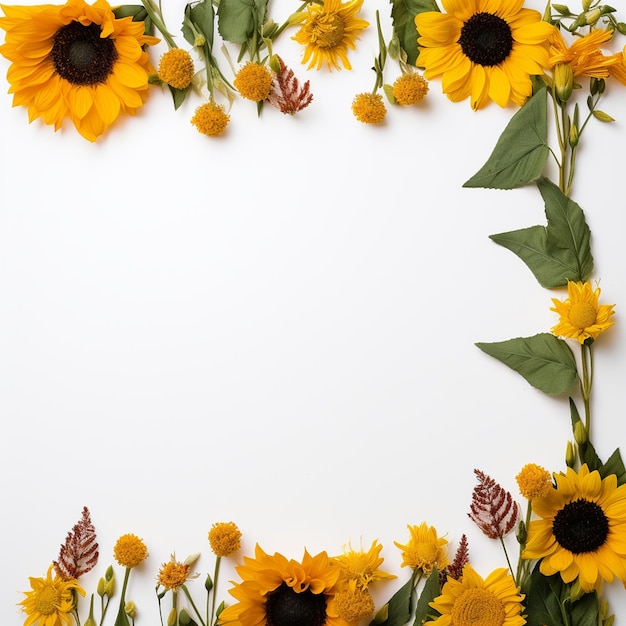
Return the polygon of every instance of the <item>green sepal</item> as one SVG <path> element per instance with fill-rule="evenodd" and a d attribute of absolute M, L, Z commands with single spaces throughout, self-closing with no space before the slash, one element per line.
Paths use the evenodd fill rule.
<path fill-rule="evenodd" d="M 419 35 L 415 23 L 415 16 L 422 12 L 433 11 L 440 12 L 435 0 L 392 0 L 391 15 L 395 33 L 397 36 L 400 46 L 406 54 L 406 60 L 408 64 L 415 65 L 419 55 L 419 51 L 417 42 Z"/>
<path fill-rule="evenodd" d="M 218 30 L 223 39 L 232 43 L 239 43 L 244 44 L 248 42 L 255 32 L 265 20 L 267 5 L 267 0 L 220 0 L 217 12 L 218 20 Z"/>
<path fill-rule="evenodd" d="M 176 110 L 181 106 L 188 94 L 192 87 L 190 86 L 184 89 L 179 89 L 169 86 L 168 86 L 173 98 L 174 106 Z"/>
<path fill-rule="evenodd" d="M 570 199 L 553 183 L 547 179 L 543 178 L 536 182 L 545 204 L 545 212 L 547 219 L 547 227 L 536 226 L 489 236 L 496 243 L 512 251 L 523 260 L 543 287 L 550 289 L 566 285 L 568 281 L 585 281 L 592 274 L 594 263 L 590 245 L 590 231 L 583 212 L 579 205 Z"/>
<path fill-rule="evenodd" d="M 215 15 L 213 5 L 211 0 L 201 0 L 200 2 L 187 4 L 185 8 L 183 21 L 181 31 L 186 41 L 193 46 L 196 44 L 196 34 L 200 33 L 205 39 L 209 49 L 212 50 L 214 39 L 214 27 Z"/>
<path fill-rule="evenodd" d="M 532 386 L 550 395 L 556 395 L 570 392 L 578 380 L 576 361 L 572 352 L 566 342 L 548 333 L 542 333 L 529 337 L 520 337 L 499 342 L 487 343 L 476 343 L 475 345 L 487 354 L 495 358 L 523 376 Z"/>
<path fill-rule="evenodd" d="M 545 88 L 536 92 L 513 116 L 498 140 L 495 147 L 488 160 L 477 173 L 464 183 L 463 187 L 476 188 L 512 189 L 524 186 L 540 177 L 544 169 L 549 153 L 547 137 L 547 92 Z"/>
<path fill-rule="evenodd" d="M 113 9 L 113 12 L 117 19 L 122 19 L 126 17 L 132 17 L 132 20 L 136 22 L 144 22 L 144 34 L 150 35 L 154 32 L 152 21 L 143 5 L 122 5 Z"/>
<path fill-rule="evenodd" d="M 369 626 L 405 626 L 410 619 L 414 608 L 416 595 L 413 577 L 395 592 L 388 603 L 388 614 L 386 620 L 377 623 L 374 619 Z"/>
<path fill-rule="evenodd" d="M 415 618 L 413 626 L 422 626 L 426 621 L 427 617 L 432 616 L 434 611 L 428 604 L 441 594 L 441 589 L 439 577 L 439 572 L 437 568 L 434 568 L 425 583 L 416 605 L 415 614 Z"/>

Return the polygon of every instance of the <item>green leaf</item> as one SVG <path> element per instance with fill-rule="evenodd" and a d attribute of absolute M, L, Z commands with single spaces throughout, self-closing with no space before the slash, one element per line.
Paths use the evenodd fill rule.
<path fill-rule="evenodd" d="M 594 109 L 593 111 L 592 109 L 592 115 L 597 119 L 600 121 L 605 122 L 613 122 L 616 120 L 615 119 L 606 113 L 602 111 Z"/>
<path fill-rule="evenodd" d="M 511 189 L 523 186 L 541 177 L 549 152 L 547 137 L 547 89 L 540 89 L 513 116 L 502 134 L 488 160 L 476 174 L 464 183 L 464 187 L 477 188 Z"/>
<path fill-rule="evenodd" d="M 558 574 L 552 577 L 547 577 L 541 574 L 539 570 L 539 564 L 532 570 L 530 588 L 527 594 L 526 601 L 526 624 L 550 626 L 564 626 L 561 616 L 560 602 L 561 590 L 563 585 Z"/>
<path fill-rule="evenodd" d="M 435 611 L 428 604 L 441 594 L 441 589 L 439 579 L 439 573 L 436 567 L 432 571 L 427 579 L 417 602 L 415 614 L 414 626 L 422 626 L 428 616 Z"/>
<path fill-rule="evenodd" d="M 169 86 L 170 91 L 172 95 L 175 109 L 176 110 L 181 106 L 190 91 L 191 87 L 188 87 L 184 89 L 179 89 Z"/>
<path fill-rule="evenodd" d="M 487 354 L 497 359 L 520 374 L 534 387 L 550 395 L 555 395 L 570 392 L 578 380 L 576 362 L 571 350 L 566 342 L 548 333 L 543 333 L 530 337 L 520 337 L 500 342 L 488 343 L 476 343 L 477 347 Z"/>
<path fill-rule="evenodd" d="M 127 17 L 132 17 L 132 20 L 136 22 L 140 21 L 144 21 L 144 34 L 151 34 L 153 31 L 152 21 L 149 17 L 147 12 L 143 5 L 122 5 L 112 9 L 117 19 L 121 19 Z"/>
<path fill-rule="evenodd" d="M 397 590 L 388 603 L 388 616 L 386 620 L 382 622 L 371 621 L 370 626 L 405 626 L 411 617 L 413 610 L 415 591 L 413 577 L 398 590 Z"/>
<path fill-rule="evenodd" d="M 440 12 L 435 0 L 392 0 L 392 4 L 391 15 L 395 32 L 398 38 L 401 48 L 406 52 L 408 64 L 415 65 L 419 54 L 417 42 L 419 35 L 416 28 L 415 21 L 415 16 L 420 13 L 428 11 L 435 11 Z"/>
<path fill-rule="evenodd" d="M 536 226 L 489 236 L 495 242 L 512 251 L 523 260 L 543 287 L 550 289 L 566 285 L 568 281 L 585 281 L 592 273 L 594 264 L 590 246 L 590 231 L 581 208 L 564 194 L 548 179 L 542 178 L 536 182 L 545 203 L 545 211 L 548 223 L 546 227 Z"/>
<path fill-rule="evenodd" d="M 217 12 L 218 18 L 218 31 L 225 40 L 234 43 L 246 43 L 265 20 L 266 14 L 267 0 L 220 0 Z"/>
<path fill-rule="evenodd" d="M 214 20 L 215 18 L 213 4 L 211 0 L 201 0 L 200 2 L 187 4 L 185 8 L 182 29 L 183 36 L 190 45 L 194 46 L 196 42 L 196 33 L 200 33 L 205 39 L 208 45 L 209 50 L 213 48 L 214 34 Z"/>
<path fill-rule="evenodd" d="M 597 626 L 600 622 L 599 615 L 598 599 L 596 593 L 588 593 L 572 604 L 570 615 L 570 622 L 571 626 Z"/>
<path fill-rule="evenodd" d="M 599 470 L 600 474 L 604 478 L 611 474 L 615 474 L 617 477 L 617 482 L 619 486 L 626 482 L 626 469 L 622 460 L 620 450 L 616 449 L 606 462 Z"/>

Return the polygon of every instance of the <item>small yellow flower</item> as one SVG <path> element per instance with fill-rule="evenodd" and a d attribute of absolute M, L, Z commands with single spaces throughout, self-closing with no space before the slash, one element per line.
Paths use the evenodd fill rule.
<path fill-rule="evenodd" d="M 529 500 L 543 498 L 548 495 L 552 487 L 551 474 L 541 466 L 531 463 L 524 466 L 516 477 L 517 482 L 522 496 Z"/>
<path fill-rule="evenodd" d="M 375 539 L 367 552 L 362 550 L 358 551 L 353 550 L 351 546 L 341 555 L 334 558 L 339 564 L 341 571 L 339 579 L 339 583 L 344 583 L 353 591 L 358 588 L 366 590 L 371 583 L 378 580 L 383 580 L 395 578 L 395 576 L 378 569 L 385 559 L 379 556 L 383 546 Z"/>
<path fill-rule="evenodd" d="M 364 93 L 360 93 L 354 99 L 352 105 L 352 111 L 357 120 L 363 123 L 370 124 L 377 124 L 383 122 L 387 111 L 380 94 Z"/>
<path fill-rule="evenodd" d="M 186 582 L 190 575 L 190 565 L 186 563 L 182 563 L 176 560 L 174 555 L 172 555 L 170 560 L 162 565 L 158 575 L 158 583 L 166 589 L 169 590 L 176 590 Z"/>
<path fill-rule="evenodd" d="M 231 522 L 214 523 L 208 534 L 208 537 L 212 551 L 219 557 L 226 557 L 240 549 L 241 545 L 240 541 L 242 534 L 235 523 Z"/>
<path fill-rule="evenodd" d="M 255 102 L 260 102 L 267 99 L 272 89 L 273 76 L 269 69 L 263 64 L 248 62 L 238 71 L 234 79 L 234 85 L 242 97 Z"/>
<path fill-rule="evenodd" d="M 365 588 L 357 588 L 352 590 L 348 589 L 341 591 L 335 595 L 332 604 L 334 610 L 339 618 L 350 624 L 355 624 L 372 617 L 374 613 L 375 607 L 374 601 L 369 591 Z"/>
<path fill-rule="evenodd" d="M 392 93 L 398 104 L 406 106 L 416 104 L 422 101 L 425 97 L 429 90 L 428 83 L 423 76 L 416 72 L 406 72 L 397 78 L 392 87 Z"/>
<path fill-rule="evenodd" d="M 610 319 L 614 312 L 614 305 L 598 305 L 600 288 L 593 289 L 589 281 L 584 283 L 568 281 L 568 298 L 563 301 L 552 299 L 554 306 L 550 310 L 560 314 L 560 320 L 551 330 L 554 335 L 565 338 L 576 339 L 581 345 L 589 338 L 595 340 L 604 331 L 614 324 Z"/>
<path fill-rule="evenodd" d="M 73 591 L 79 592 L 83 597 L 86 593 L 79 585 L 76 579 L 64 580 L 56 575 L 52 577 L 54 569 L 52 564 L 47 571 L 46 578 L 38 578 L 30 577 L 29 579 L 32 591 L 24 592 L 26 597 L 20 604 L 23 610 L 28 616 L 25 622 L 25 626 L 35 625 L 40 626 L 60 626 L 64 624 L 71 625 L 69 614 L 74 609 L 74 600 Z"/>
<path fill-rule="evenodd" d="M 419 526 L 408 526 L 410 534 L 409 542 L 405 545 L 394 542 L 397 547 L 403 550 L 401 567 L 408 566 L 414 569 L 420 569 L 426 574 L 430 573 L 435 565 L 441 570 L 448 564 L 448 559 L 446 550 L 447 540 L 443 538 L 438 537 L 436 529 L 424 522 Z"/>
<path fill-rule="evenodd" d="M 225 112 L 224 107 L 213 102 L 209 102 L 204 104 L 197 108 L 190 122 L 197 128 L 198 132 L 208 136 L 219 136 L 224 132 L 230 120 L 229 115 Z"/>
<path fill-rule="evenodd" d="M 189 86 L 195 73 L 193 61 L 190 55 L 186 50 L 179 48 L 173 48 L 163 54 L 160 60 L 158 71 L 158 75 L 161 80 L 176 89 L 184 89 Z"/>
<path fill-rule="evenodd" d="M 148 556 L 147 548 L 143 540 L 133 534 L 126 534 L 119 537 L 114 547 L 114 556 L 119 565 L 128 568 L 134 568 L 141 564 Z"/>

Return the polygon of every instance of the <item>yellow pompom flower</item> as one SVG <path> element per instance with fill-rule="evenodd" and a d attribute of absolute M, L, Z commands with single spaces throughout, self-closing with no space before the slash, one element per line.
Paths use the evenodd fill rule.
<path fill-rule="evenodd" d="M 260 102 L 267 99 L 272 89 L 273 77 L 272 73 L 265 65 L 258 63 L 248 62 L 238 71 L 234 79 L 234 86 L 243 98 L 256 102 Z"/>
<path fill-rule="evenodd" d="M 307 5 L 307 12 L 302 11 L 294 16 L 294 23 L 298 21 L 304 22 L 293 39 L 305 47 L 302 63 L 310 62 L 308 68 L 321 69 L 323 65 L 327 65 L 328 69 L 340 69 L 339 60 L 346 69 L 352 69 L 347 54 L 348 48 L 355 49 L 355 42 L 362 31 L 370 24 L 366 21 L 357 17 L 363 5 L 363 0 L 354 0 L 344 3 L 339 0 L 325 0 L 320 3 L 312 2 Z"/>
<path fill-rule="evenodd" d="M 412 569 L 419 569 L 426 574 L 429 574 L 436 565 L 440 571 L 449 563 L 446 548 L 447 540 L 438 536 L 435 528 L 424 523 L 417 526 L 408 526 L 410 534 L 409 542 L 405 545 L 395 542 L 395 545 L 403 551 L 403 560 L 401 564 L 402 567 L 408 566 Z"/>
<path fill-rule="evenodd" d="M 213 102 L 208 102 L 197 108 L 190 122 L 197 128 L 198 132 L 208 136 L 219 136 L 225 131 L 230 119 L 229 115 L 225 111 L 224 107 Z"/>
<path fill-rule="evenodd" d="M 352 111 L 357 120 L 363 123 L 370 124 L 377 124 L 383 122 L 387 111 L 381 95 L 369 93 L 360 93 L 354 99 L 352 105 Z"/>
<path fill-rule="evenodd" d="M 552 488 L 552 482 L 550 473 L 541 466 L 531 463 L 524 466 L 515 478 L 517 482 L 522 496 L 529 500 L 546 497 Z"/>
<path fill-rule="evenodd" d="M 241 545 L 240 541 L 242 534 L 236 524 L 232 522 L 221 522 L 213 524 L 208 534 L 208 539 L 212 550 L 216 556 L 222 557 L 226 557 L 240 549 Z"/>
<path fill-rule="evenodd" d="M 173 48 L 163 54 L 159 62 L 158 75 L 160 80 L 177 89 L 185 89 L 191 84 L 195 71 L 193 61 L 188 51 L 180 48 Z"/>
<path fill-rule="evenodd" d="M 52 576 L 54 566 L 50 565 L 45 578 L 38 578 L 30 577 L 29 579 L 32 591 L 24 592 L 26 597 L 20 604 L 23 610 L 28 616 L 23 626 L 60 626 L 64 624 L 71 625 L 70 613 L 74 608 L 74 593 L 76 592 L 85 597 L 85 592 L 79 585 L 76 579 L 65 580 L 57 575 Z"/>
<path fill-rule="evenodd" d="M 610 319 L 614 312 L 614 305 L 599 305 L 598 301 L 601 292 L 599 288 L 593 289 L 590 282 L 579 282 L 568 281 L 568 298 L 563 301 L 552 299 L 554 306 L 550 310 L 560 314 L 560 320 L 551 330 L 555 336 L 576 340 L 582 345 L 588 338 L 593 340 L 615 323 Z"/>
<path fill-rule="evenodd" d="M 392 92 L 395 99 L 398 104 L 405 106 L 417 104 L 423 100 L 429 91 L 428 83 L 424 77 L 416 72 L 406 72 L 397 78 L 392 87 Z"/>
<path fill-rule="evenodd" d="M 143 540 L 133 534 L 125 534 L 119 537 L 114 547 L 114 556 L 118 564 L 126 568 L 134 568 L 141 564 L 148 556 L 147 548 Z"/>
<path fill-rule="evenodd" d="M 370 592 L 365 588 L 358 588 L 352 589 L 346 589 L 335 594 L 332 603 L 338 618 L 343 620 L 349 624 L 357 624 L 366 619 L 370 619 L 374 615 L 375 604 Z"/>

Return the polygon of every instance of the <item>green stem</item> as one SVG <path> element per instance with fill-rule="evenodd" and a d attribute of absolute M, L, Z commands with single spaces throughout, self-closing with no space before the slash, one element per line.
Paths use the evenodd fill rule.
<path fill-rule="evenodd" d="M 591 344 L 583 343 L 581 347 L 582 375 L 581 386 L 581 394 L 583 399 L 585 416 L 585 427 L 587 439 L 590 440 L 591 416 L 591 392 L 593 380 L 593 352 Z"/>
<path fill-rule="evenodd" d="M 504 539 L 502 535 L 500 535 L 499 538 L 502 547 L 508 566 L 510 572 L 512 577 L 514 577 L 515 576 L 509 556 L 505 544 Z"/>
<path fill-rule="evenodd" d="M 125 599 L 126 591 L 130 574 L 131 568 L 127 567 L 125 571 L 121 594 L 118 612 L 115 622 L 115 626 L 130 626 L 129 624 L 128 617 L 125 611 Z"/>
<path fill-rule="evenodd" d="M 213 580 L 213 587 L 211 593 L 212 593 L 211 612 L 210 619 L 207 626 L 212 626 L 214 622 L 215 611 L 216 609 L 217 593 L 218 579 L 221 560 L 221 556 L 216 556 L 215 566 Z"/>
<path fill-rule="evenodd" d="M 161 7 L 155 8 L 151 0 L 141 0 L 141 3 L 145 10 L 159 32 L 166 41 L 170 48 L 176 48 L 177 46 L 172 36 L 167 29 L 162 14 Z"/>
<path fill-rule="evenodd" d="M 197 607 L 194 602 L 192 597 L 187 587 L 183 584 L 181 587 L 187 598 L 196 615 L 201 622 L 202 626 L 206 626 L 206 625 Z"/>
<path fill-rule="evenodd" d="M 521 557 L 526 546 L 526 540 L 520 543 L 518 562 L 515 580 L 516 585 L 521 589 L 528 573 L 529 562 Z M 526 517 L 524 522 L 525 526 L 525 534 L 527 535 L 532 513 L 532 503 L 530 498 L 527 503 Z"/>

